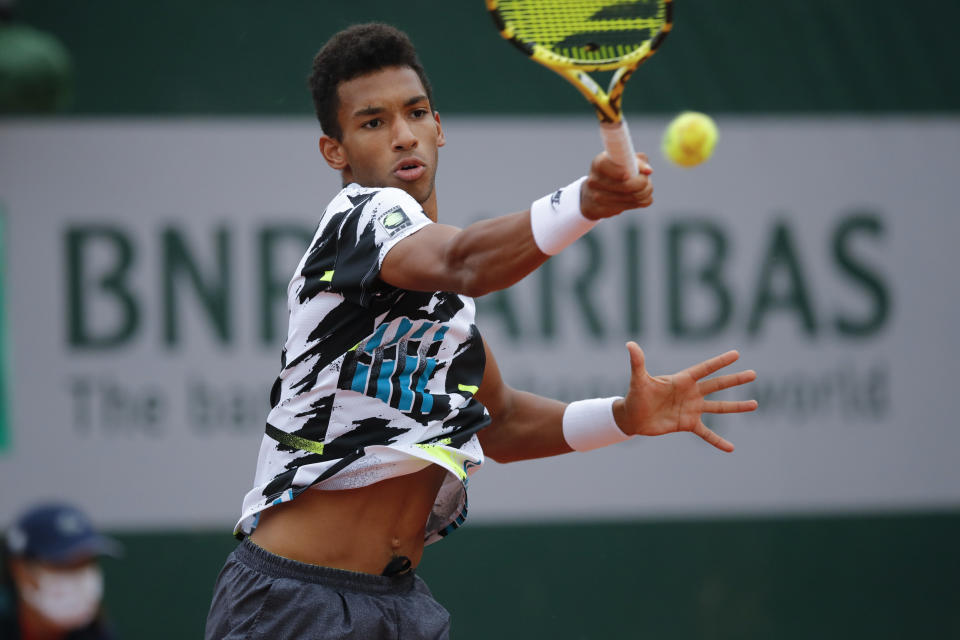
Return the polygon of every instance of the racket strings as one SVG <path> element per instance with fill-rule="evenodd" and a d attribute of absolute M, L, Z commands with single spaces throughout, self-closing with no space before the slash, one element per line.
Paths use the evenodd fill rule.
<path fill-rule="evenodd" d="M 556 55 L 576 61 L 600 62 L 622 58 L 635 52 L 647 43 L 657 34 L 667 21 L 666 0 L 500 0 L 497 4 L 500 15 L 505 25 L 512 30 L 515 37 L 529 44 L 537 44 L 546 48 Z"/>

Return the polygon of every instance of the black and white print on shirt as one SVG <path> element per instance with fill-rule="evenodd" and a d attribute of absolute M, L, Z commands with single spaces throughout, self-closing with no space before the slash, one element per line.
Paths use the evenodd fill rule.
<path fill-rule="evenodd" d="M 235 533 L 242 536 L 254 530 L 260 511 L 292 499 L 313 485 L 327 490 L 360 487 L 437 464 L 449 471 L 427 526 L 427 542 L 433 542 L 459 526 L 466 517 L 466 487 L 469 475 L 484 462 L 476 433 L 490 422 L 488 413 L 475 398 L 484 370 L 484 345 L 474 322 L 474 300 L 449 292 L 417 292 L 397 289 L 378 278 L 384 257 L 395 244 L 431 223 L 419 204 L 403 190 L 391 188 L 364 188 L 354 184 L 345 187 L 327 207 L 312 242 L 288 286 L 289 332 L 281 358 L 281 372 L 271 392 L 271 408 L 261 444 L 253 489 L 247 494 Z"/>

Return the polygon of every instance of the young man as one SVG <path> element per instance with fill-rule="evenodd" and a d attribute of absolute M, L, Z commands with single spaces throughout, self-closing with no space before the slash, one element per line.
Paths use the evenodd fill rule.
<path fill-rule="evenodd" d="M 633 176 L 602 153 L 593 159 L 588 176 L 534 203 L 530 209 L 459 229 L 439 223 L 434 180 L 444 135 L 425 74 L 407 37 L 389 26 L 360 25 L 335 35 L 315 58 L 310 84 L 323 133 L 318 146 L 327 163 L 342 174 L 344 187 L 325 209 L 316 234 L 288 288 L 289 332 L 258 461 L 254 489 L 247 494 L 237 532 L 243 539 L 219 576 L 208 620 L 206 638 L 447 638 L 449 617 L 414 572 L 426 545 L 454 530 L 466 517 L 466 480 L 488 456 L 498 461 L 531 459 L 605 446 L 638 435 L 692 431 L 723 451 L 734 447 L 704 426 L 700 414 L 751 411 L 756 403 L 705 400 L 706 394 L 752 381 L 753 371 L 704 379 L 738 357 L 731 351 L 672 376 L 653 378 L 646 374 L 642 351 L 634 342 L 628 345 L 632 374 L 626 398 L 589 399 L 568 405 L 509 388 L 474 323 L 473 297 L 513 285 L 603 219 L 652 202 L 651 170 L 640 153 L 641 174 Z"/>

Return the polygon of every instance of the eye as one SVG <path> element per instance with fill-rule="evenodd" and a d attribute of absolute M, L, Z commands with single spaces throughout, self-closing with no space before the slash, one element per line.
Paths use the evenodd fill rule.
<path fill-rule="evenodd" d="M 378 119 L 373 119 L 363 123 L 362 126 L 363 128 L 374 129 L 379 128 L 383 123 L 382 119 L 376 118 Z"/>
<path fill-rule="evenodd" d="M 410 114 L 416 119 L 420 119 L 427 116 L 429 112 L 426 108 L 417 108 Z"/>

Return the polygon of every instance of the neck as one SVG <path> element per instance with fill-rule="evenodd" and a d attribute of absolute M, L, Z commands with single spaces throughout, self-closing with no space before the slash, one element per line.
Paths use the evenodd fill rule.
<path fill-rule="evenodd" d="M 438 208 L 437 203 L 436 188 L 434 187 L 426 201 L 420 203 L 429 219 L 436 223 L 438 219 Z"/>

